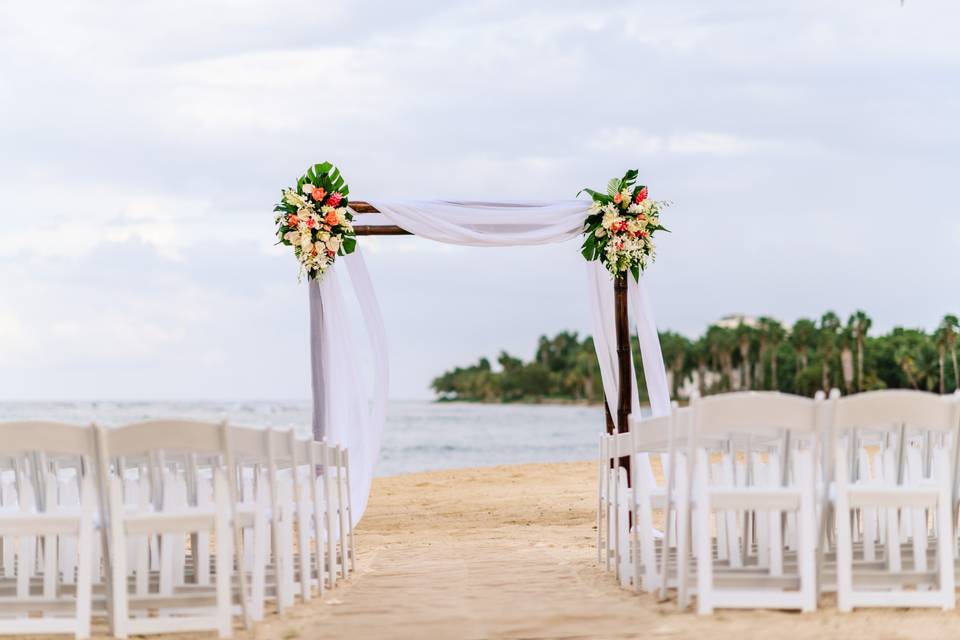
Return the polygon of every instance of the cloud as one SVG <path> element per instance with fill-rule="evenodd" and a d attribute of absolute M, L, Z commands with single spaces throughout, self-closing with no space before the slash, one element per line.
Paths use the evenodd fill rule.
<path fill-rule="evenodd" d="M 659 156 L 664 154 L 681 155 L 700 155 L 726 157 L 732 157 L 785 150 L 789 145 L 784 141 L 759 139 L 725 133 L 707 132 L 685 132 L 665 136 L 647 133 L 639 129 L 631 127 L 620 127 L 612 129 L 602 129 L 587 140 L 586 146 L 589 150 L 599 152 L 610 149 L 628 151 L 643 156 Z"/>
<path fill-rule="evenodd" d="M 307 395 L 305 297 L 290 253 L 274 245 L 272 208 L 281 189 L 313 162 L 329 159 L 341 166 L 357 198 L 566 198 L 635 166 L 657 195 L 675 202 L 650 281 L 661 326 L 694 333 L 720 315 L 738 309 L 784 317 L 863 306 L 883 323 L 928 324 L 949 308 L 960 268 L 952 257 L 960 237 L 952 202 L 960 94 L 952 77 L 960 57 L 954 26 L 960 11 L 953 3 L 812 2 L 773 6 L 738 0 L 719 4 L 688 0 L 664 3 L 546 1 L 413 2 L 275 2 L 0 3 L 0 164 L 0 393 L 10 397 L 286 397 Z M 474 250 L 407 238 L 363 240 L 391 334 L 397 396 L 423 396 L 432 374 L 504 347 L 522 354 L 541 332 L 587 327 L 577 247 Z"/>

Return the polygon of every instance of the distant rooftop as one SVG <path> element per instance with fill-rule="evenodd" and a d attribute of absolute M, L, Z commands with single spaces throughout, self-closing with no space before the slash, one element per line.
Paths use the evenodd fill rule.
<path fill-rule="evenodd" d="M 723 328 L 731 329 L 735 329 L 741 324 L 754 328 L 758 326 L 758 319 L 754 316 L 743 314 L 729 314 L 722 317 L 713 324 Z"/>

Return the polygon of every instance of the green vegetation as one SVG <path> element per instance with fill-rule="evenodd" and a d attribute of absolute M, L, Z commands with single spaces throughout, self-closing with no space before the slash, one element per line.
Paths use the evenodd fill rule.
<path fill-rule="evenodd" d="M 684 399 L 694 387 L 703 395 L 734 390 L 760 389 L 812 395 L 819 389 L 840 388 L 844 393 L 885 388 L 909 388 L 944 393 L 959 389 L 958 344 L 960 321 L 955 315 L 946 315 L 933 333 L 899 327 L 883 336 L 869 336 L 872 321 L 863 311 L 856 311 L 844 324 L 835 312 L 826 312 L 818 321 L 802 318 L 788 328 L 773 318 L 762 317 L 754 321 L 711 325 L 696 341 L 668 330 L 659 335 L 674 398 Z M 577 333 L 563 332 L 552 338 L 540 337 L 534 360 L 528 363 L 501 351 L 496 369 L 486 357 L 473 366 L 455 368 L 434 379 L 431 385 L 441 400 L 496 402 L 601 402 L 602 383 L 591 337 L 581 340 Z M 638 371 L 638 383 L 642 398 L 646 391 L 642 373 Z M 633 339 L 634 361 L 640 363 L 639 347 Z"/>

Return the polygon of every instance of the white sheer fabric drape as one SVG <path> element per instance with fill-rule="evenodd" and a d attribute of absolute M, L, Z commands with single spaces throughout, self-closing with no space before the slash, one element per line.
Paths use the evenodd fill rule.
<path fill-rule="evenodd" d="M 347 318 L 343 288 L 335 274 L 337 266 L 316 284 L 311 284 L 311 323 L 315 429 L 331 442 L 349 447 L 354 517 L 359 520 L 366 505 L 384 423 L 387 388 L 387 349 L 383 323 L 366 267 L 359 251 L 337 260 L 346 266 L 366 328 L 366 338 L 356 335 Z M 448 243 L 475 246 L 517 246 L 560 242 L 579 236 L 590 203 L 579 200 L 543 202 L 409 201 L 370 201 L 383 216 L 363 216 L 363 224 L 394 224 L 425 238 Z M 588 263 L 588 303 L 592 310 L 594 338 L 606 397 L 615 404 L 618 394 L 612 279 L 599 263 Z M 641 347 L 642 361 L 653 413 L 659 416 L 669 410 L 669 392 L 650 300 L 642 281 L 631 285 L 628 293 Z M 374 385 L 363 385 L 362 364 L 357 354 L 369 349 L 373 355 Z M 634 385 L 633 409 L 639 411 L 638 394 Z"/>
<path fill-rule="evenodd" d="M 332 269 L 318 282 L 310 282 L 311 332 L 311 356 L 313 391 L 313 434 L 326 438 L 329 444 L 339 444 L 348 448 L 350 459 L 352 508 L 356 522 L 365 509 L 375 464 L 379 454 L 388 393 L 388 355 L 385 330 L 373 287 L 359 246 L 354 253 L 339 259 L 349 275 L 349 283 L 342 282 L 340 269 Z M 363 334 L 358 333 L 348 309 L 359 308 L 365 330 Z M 364 375 L 364 354 L 369 354 L 371 375 Z M 349 299 L 344 290 L 352 290 L 354 299 Z"/>

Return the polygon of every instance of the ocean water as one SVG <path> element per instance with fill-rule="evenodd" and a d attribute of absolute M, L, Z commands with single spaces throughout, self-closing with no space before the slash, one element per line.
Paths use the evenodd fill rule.
<path fill-rule="evenodd" d="M 376 475 L 385 476 L 431 470 L 509 464 L 584 460 L 595 457 L 597 436 L 604 424 L 603 407 L 556 405 L 490 405 L 466 403 L 436 403 L 425 401 L 391 401 Z M 63 402 L 41 403 L 0 402 L 0 421 L 35 419 L 46 419 L 84 424 L 92 421 L 111 426 L 140 420 L 175 417 L 209 421 L 225 418 L 233 423 L 261 427 L 295 428 L 304 433 L 309 433 L 310 406 L 307 401 L 297 402 Z"/>

